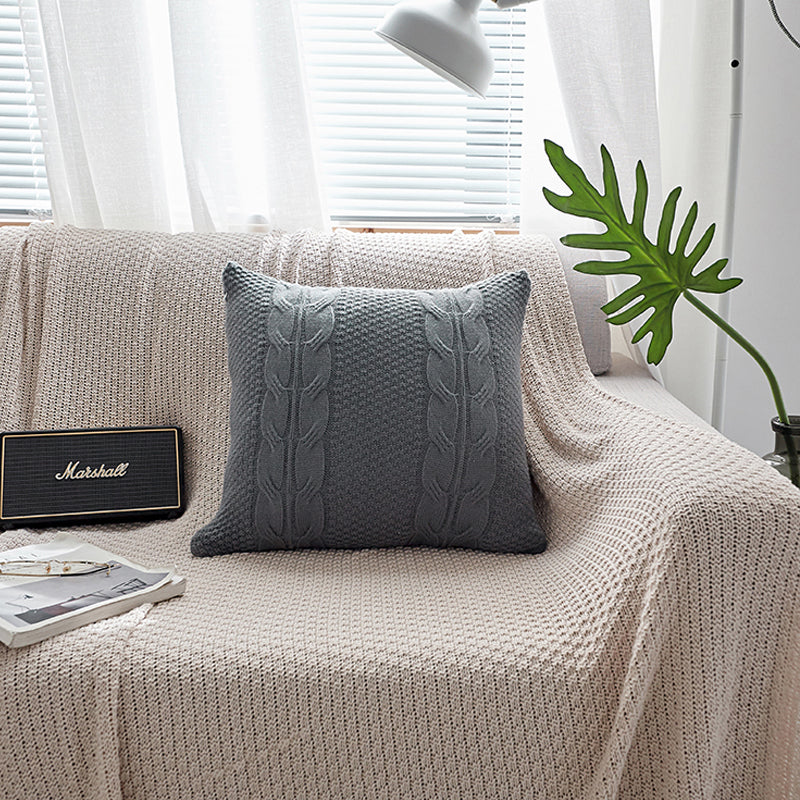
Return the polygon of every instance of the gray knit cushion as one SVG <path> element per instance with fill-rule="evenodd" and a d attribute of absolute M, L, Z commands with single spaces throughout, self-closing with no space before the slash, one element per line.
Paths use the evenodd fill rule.
<path fill-rule="evenodd" d="M 460 289 L 414 290 L 310 287 L 288 283 L 229 263 L 224 272 L 229 368 L 232 382 L 231 441 L 220 508 L 213 520 L 194 535 L 191 546 L 194 555 L 291 548 L 356 548 L 422 545 L 520 553 L 541 552 L 546 541 L 534 510 L 524 442 L 519 360 L 522 325 L 531 283 L 525 272 L 500 274 Z"/>

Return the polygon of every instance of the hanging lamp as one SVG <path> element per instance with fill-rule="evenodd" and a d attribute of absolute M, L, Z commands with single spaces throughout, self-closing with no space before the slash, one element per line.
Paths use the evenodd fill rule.
<path fill-rule="evenodd" d="M 493 74 L 494 64 L 486 39 L 477 21 L 477 11 L 482 0 L 403 0 L 389 11 L 374 33 L 434 72 L 471 94 L 484 97 Z"/>
<path fill-rule="evenodd" d="M 392 8 L 375 31 L 377 35 L 431 70 L 470 94 L 484 98 L 494 70 L 494 63 L 485 37 L 477 20 L 477 12 L 482 0 L 404 0 Z M 522 4 L 532 0 L 495 0 L 497 7 L 504 8 Z"/>

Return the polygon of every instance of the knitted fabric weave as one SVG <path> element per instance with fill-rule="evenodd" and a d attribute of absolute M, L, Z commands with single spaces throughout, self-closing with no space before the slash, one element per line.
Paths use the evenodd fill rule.
<path fill-rule="evenodd" d="M 0 649 L 0 794 L 5 800 L 281 798 L 403 800 L 642 798 L 776 799 L 800 798 L 800 495 L 784 478 L 720 435 L 661 417 L 604 392 L 586 368 L 561 267 L 549 242 L 535 237 L 384 235 L 373 241 L 362 235 L 168 235 L 35 226 L 28 231 L 0 230 L 0 425 L 4 430 L 176 423 L 185 429 L 188 509 L 178 521 L 78 528 L 76 535 L 146 563 L 172 563 L 189 579 L 186 595 L 17 650 Z M 272 552 L 191 558 L 188 540 L 218 507 L 228 443 L 228 401 L 220 269 L 229 259 L 297 283 L 432 287 L 464 284 L 495 272 L 527 268 L 533 285 L 521 352 L 528 457 L 539 490 L 535 499 L 548 533 L 548 550 L 535 556 L 419 548 Z M 53 537 L 52 529 L 0 535 L 3 549 Z"/>
<path fill-rule="evenodd" d="M 231 376 L 231 441 L 219 513 L 191 539 L 192 553 L 207 556 L 260 550 L 337 547 L 350 549 L 414 545 L 461 547 L 498 552 L 539 553 L 545 548 L 545 538 L 533 509 L 531 480 L 526 459 L 520 377 L 520 339 L 531 283 L 525 271 L 492 276 L 466 287 L 434 290 L 387 290 L 358 287 L 307 287 L 255 273 L 231 262 L 224 271 L 229 372 Z"/>

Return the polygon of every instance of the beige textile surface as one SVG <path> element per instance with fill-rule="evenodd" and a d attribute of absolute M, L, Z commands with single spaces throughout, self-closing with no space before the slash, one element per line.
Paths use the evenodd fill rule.
<path fill-rule="evenodd" d="M 609 370 L 604 374 L 597 376 L 598 383 L 606 391 L 672 419 L 683 421 L 706 430 L 714 430 L 707 422 L 693 412 L 665 389 L 650 373 L 646 368 L 637 364 L 630 357 L 614 351 L 611 355 L 611 364 Z"/>
<path fill-rule="evenodd" d="M 573 321 L 563 273 L 550 243 L 541 238 L 333 234 L 253 235 L 96 232 L 36 225 L 28 231 L 0 230 L 0 425 L 4 430 L 170 423 L 184 427 L 189 506 L 179 521 L 78 528 L 75 534 L 145 563 L 173 563 L 188 580 L 186 595 L 17 650 L 0 649 L 0 786 L 3 799 L 231 798 L 501 800 L 608 798 L 800 798 L 800 493 L 752 455 L 713 432 L 662 417 L 605 392 L 589 373 Z M 425 549 L 275 552 L 194 559 L 189 554 L 189 537 L 216 510 L 226 455 L 228 398 L 220 273 L 228 258 L 293 281 L 394 286 L 460 285 L 495 271 L 527 267 L 533 280 L 522 358 L 528 449 L 550 545 L 536 556 Z M 0 535 L 3 548 L 53 537 L 50 529 Z"/>

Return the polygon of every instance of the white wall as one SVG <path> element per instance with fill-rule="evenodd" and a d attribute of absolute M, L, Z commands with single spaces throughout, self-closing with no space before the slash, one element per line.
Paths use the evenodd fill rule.
<path fill-rule="evenodd" d="M 742 63 L 744 86 L 741 160 L 731 272 L 746 282 L 731 292 L 731 323 L 760 350 L 778 376 L 788 413 L 800 414 L 800 50 L 787 39 L 774 20 L 767 0 L 745 0 L 745 45 Z M 722 430 L 729 438 L 760 454 L 771 450 L 774 438 L 768 423 L 775 414 L 772 396 L 762 372 L 747 354 L 731 341 L 729 348 L 728 378 Z M 800 4 L 794 0 L 776 0 L 783 21 L 796 38 L 800 38 Z"/>

